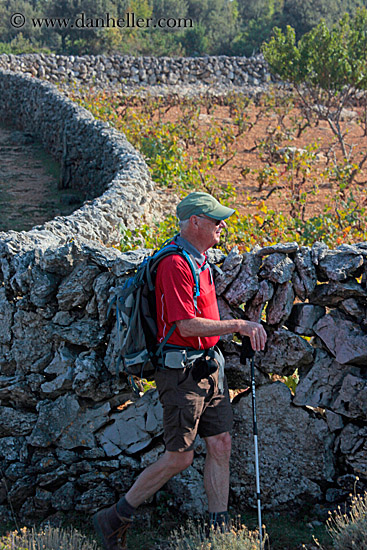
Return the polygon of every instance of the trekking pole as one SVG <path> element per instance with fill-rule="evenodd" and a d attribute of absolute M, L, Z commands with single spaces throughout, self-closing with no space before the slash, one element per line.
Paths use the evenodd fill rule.
<path fill-rule="evenodd" d="M 252 401 L 253 423 L 253 434 L 254 438 L 255 460 L 256 482 L 257 507 L 258 511 L 259 534 L 260 542 L 260 550 L 263 548 L 262 543 L 262 527 L 261 510 L 260 487 L 259 461 L 258 450 L 258 433 L 257 424 L 256 407 L 255 384 L 255 375 L 254 358 L 255 352 L 252 348 L 250 338 L 245 335 L 242 339 L 242 343 L 240 359 L 240 364 L 246 365 L 247 358 L 251 359 L 251 379 Z"/>

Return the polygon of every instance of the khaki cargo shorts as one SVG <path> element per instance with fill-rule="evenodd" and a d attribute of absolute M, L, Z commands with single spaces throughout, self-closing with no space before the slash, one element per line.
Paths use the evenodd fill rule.
<path fill-rule="evenodd" d="M 223 394 L 218 391 L 218 377 L 219 369 L 208 377 L 197 382 L 193 380 L 190 366 L 182 369 L 161 369 L 156 372 L 155 379 L 163 411 L 164 440 L 167 451 L 188 451 L 193 449 L 194 442 L 197 434 L 203 437 L 208 437 L 231 431 L 233 422 L 233 416 L 226 378 L 224 378 L 224 390 Z"/>

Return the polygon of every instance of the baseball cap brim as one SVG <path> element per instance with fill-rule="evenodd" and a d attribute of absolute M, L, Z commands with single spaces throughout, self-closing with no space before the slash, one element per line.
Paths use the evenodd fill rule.
<path fill-rule="evenodd" d="M 186 196 L 177 206 L 177 216 L 182 221 L 189 219 L 193 215 L 203 215 L 218 220 L 224 220 L 231 216 L 236 211 L 233 209 L 222 205 L 212 196 L 207 193 L 201 192 L 195 192 Z"/>

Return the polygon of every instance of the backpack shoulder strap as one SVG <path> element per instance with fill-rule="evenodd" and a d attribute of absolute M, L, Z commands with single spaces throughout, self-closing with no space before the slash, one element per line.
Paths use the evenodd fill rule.
<path fill-rule="evenodd" d="M 152 256 L 149 263 L 147 266 L 146 276 L 150 291 L 154 289 L 154 286 L 151 275 L 154 271 L 161 260 L 170 255 L 179 255 L 186 260 L 190 268 L 194 282 L 194 290 L 193 299 L 195 308 L 197 311 L 197 297 L 200 296 L 200 274 L 202 269 L 198 267 L 196 262 L 192 255 L 183 248 L 175 243 L 172 243 L 165 246 Z"/>

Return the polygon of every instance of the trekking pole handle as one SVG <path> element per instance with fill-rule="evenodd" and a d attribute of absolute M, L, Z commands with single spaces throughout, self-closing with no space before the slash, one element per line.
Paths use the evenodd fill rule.
<path fill-rule="evenodd" d="M 254 357 L 255 353 L 255 352 L 252 347 L 251 344 L 250 338 L 247 336 L 243 336 L 242 339 L 242 343 L 240 357 L 240 363 L 245 365 L 246 363 L 246 359 Z"/>

